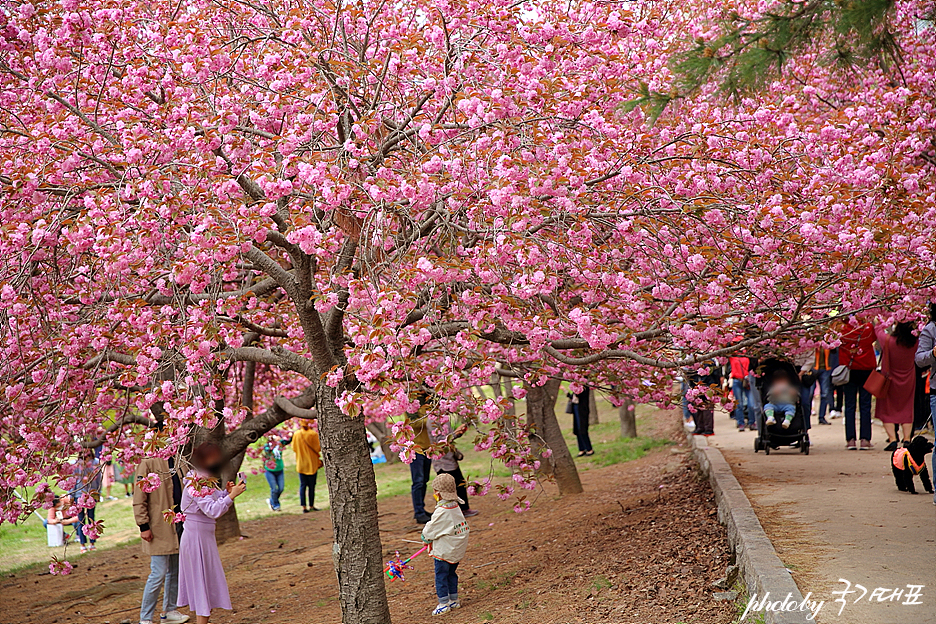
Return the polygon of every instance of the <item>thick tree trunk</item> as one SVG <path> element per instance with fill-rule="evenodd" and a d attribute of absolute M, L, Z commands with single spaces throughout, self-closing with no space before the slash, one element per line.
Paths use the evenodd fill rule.
<path fill-rule="evenodd" d="M 509 400 L 510 404 L 507 410 L 507 414 L 514 417 L 516 416 L 516 401 L 513 395 L 513 389 L 511 381 L 509 378 L 498 375 L 502 389 L 503 395 Z"/>
<path fill-rule="evenodd" d="M 512 435 L 516 435 L 516 428 L 517 424 L 516 415 L 516 405 L 509 382 L 510 381 L 498 374 L 493 374 L 490 386 L 495 397 L 500 398 L 506 398 L 509 403 L 509 407 L 505 410 L 503 419 L 506 428 Z M 545 474 L 552 475 L 551 469 L 547 471 L 541 471 Z M 533 440 L 541 449 L 542 445 L 538 440 Z M 534 450 L 538 449 L 534 444 Z"/>
<path fill-rule="evenodd" d="M 232 539 L 238 538 L 242 535 L 235 502 L 227 513 L 220 517 L 216 523 L 216 540 L 219 544 Z M 253 398 L 256 367 L 256 362 L 246 362 L 244 369 L 244 377 L 242 387 L 241 402 L 247 409 L 247 415 L 245 420 L 250 420 L 253 416 L 254 398 Z M 224 479 L 236 482 L 238 473 L 241 469 L 245 455 L 244 450 L 230 459 L 224 475 Z M 262 482 L 251 483 L 251 487 L 263 487 Z"/>
<path fill-rule="evenodd" d="M 525 383 L 527 391 L 526 402 L 529 422 L 535 425 L 537 434 L 542 438 L 542 443 L 552 451 L 548 462 L 559 489 L 561 495 L 581 493 L 583 489 L 574 461 L 563 436 L 555 412 L 555 405 L 560 385 L 560 380 L 550 380 L 544 385 L 537 388 Z"/>
<path fill-rule="evenodd" d="M 621 430 L 621 437 L 626 439 L 637 437 L 636 417 L 636 406 L 631 399 L 627 398 L 619 408 L 619 415 Z"/>
<path fill-rule="evenodd" d="M 540 457 L 543 450 L 548 448 L 543 433 L 545 427 L 542 413 L 545 408 L 545 392 L 539 391 L 524 383 L 527 393 L 525 399 L 527 411 L 527 425 L 533 427 L 533 432 L 530 438 L 530 446 L 535 456 Z M 539 471 L 540 476 L 552 478 L 554 474 L 554 459 L 551 455 L 548 459 L 542 459 Z"/>
<path fill-rule="evenodd" d="M 219 544 L 232 539 L 239 538 L 242 534 L 239 525 L 239 521 L 235 501 L 230 510 L 219 518 L 216 523 L 216 540 Z M 226 469 L 223 477 L 225 481 L 232 481 L 236 482 L 238 473 L 242 466 L 245 452 L 241 452 L 230 460 Z M 265 483 L 260 479 L 251 481 L 248 487 L 265 487 Z"/>
<path fill-rule="evenodd" d="M 589 425 L 595 425 L 599 424 L 599 418 L 596 399 L 597 394 L 594 388 L 590 388 L 589 395 Z"/>
<path fill-rule="evenodd" d="M 345 624 L 391 624 L 384 577 L 382 551 L 378 523 L 376 478 L 370 458 L 363 417 L 348 417 L 340 411 L 335 402 L 338 391 L 318 382 L 316 392 L 324 467 L 330 496 L 331 514 L 334 534 L 333 561 L 339 584 L 339 599 Z"/>
<path fill-rule="evenodd" d="M 216 520 L 215 535 L 217 543 L 220 544 L 232 539 L 236 539 L 241 536 L 241 532 L 237 513 L 236 504 L 233 504 L 228 511 Z M 258 482 L 256 486 L 261 486 Z"/>
<path fill-rule="evenodd" d="M 510 417 L 514 417 L 516 413 L 515 401 L 513 397 L 510 380 L 498 374 L 495 374 L 490 385 L 492 389 L 494 396 L 500 398 L 505 398 L 510 402 L 505 414 Z"/>

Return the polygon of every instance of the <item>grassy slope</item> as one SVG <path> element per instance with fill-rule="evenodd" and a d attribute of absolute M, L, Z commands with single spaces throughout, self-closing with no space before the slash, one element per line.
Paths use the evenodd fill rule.
<path fill-rule="evenodd" d="M 580 471 L 640 458 L 651 448 L 667 444 L 666 440 L 644 437 L 628 440 L 620 439 L 617 412 L 609 403 L 599 399 L 598 404 L 601 423 L 589 429 L 596 455 L 576 460 Z M 48 561 L 53 554 L 62 558 L 61 549 L 46 548 L 46 533 L 38 517 L 34 516 L 20 525 L 0 524 L 0 572 Z M 97 518 L 104 520 L 106 529 L 98 548 L 108 548 L 138 540 L 138 534 L 133 521 L 130 498 L 123 498 L 123 485 L 115 484 L 112 491 L 120 500 L 101 502 L 97 509 Z M 248 490 L 237 501 L 238 514 L 241 521 L 264 517 L 273 514 L 266 502 L 269 491 L 258 460 L 247 460 L 244 471 L 248 474 Z M 411 490 L 408 466 L 397 463 L 375 465 L 379 498 L 406 495 Z M 508 477 L 511 473 L 501 465 L 492 462 L 489 454 L 475 451 L 467 444 L 462 444 L 465 459 L 460 464 L 468 480 L 481 478 L 491 473 L 496 477 Z M 298 498 L 298 480 L 293 452 L 284 453 L 286 489 L 281 500 L 283 513 L 301 513 Z M 568 444 L 573 453 L 577 451 L 571 429 L 571 416 L 560 413 L 559 418 Z M 322 477 L 316 488 L 316 507 L 327 508 L 327 489 Z M 638 431 L 641 430 L 641 412 L 655 408 L 638 405 Z M 79 556 L 77 546 L 68 548 L 68 556 L 71 560 Z M 523 402 L 518 402 L 517 410 L 521 415 L 526 410 Z M 556 409 L 560 412 L 564 402 L 560 400 Z"/>

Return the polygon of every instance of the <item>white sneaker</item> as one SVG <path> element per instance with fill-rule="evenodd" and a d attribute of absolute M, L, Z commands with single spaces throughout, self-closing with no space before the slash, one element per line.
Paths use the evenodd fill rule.
<path fill-rule="evenodd" d="M 770 416 L 766 419 L 765 423 L 768 425 L 772 425 L 776 424 L 776 420 L 775 420 L 774 416 Z"/>
<path fill-rule="evenodd" d="M 190 616 L 183 614 L 176 610 L 171 611 L 160 617 L 161 624 L 182 624 L 186 622 L 190 619 Z"/>
<path fill-rule="evenodd" d="M 457 601 L 450 602 L 449 605 L 450 610 L 452 610 L 460 608 L 460 602 L 456 600 Z"/>
<path fill-rule="evenodd" d="M 432 615 L 435 616 L 445 614 L 451 610 L 450 604 L 440 604 L 433 610 Z"/>
<path fill-rule="evenodd" d="M 268 498 L 267 500 L 266 498 L 266 503 L 267 503 L 271 510 L 271 511 L 275 511 L 275 510 L 271 501 L 272 500 Z"/>

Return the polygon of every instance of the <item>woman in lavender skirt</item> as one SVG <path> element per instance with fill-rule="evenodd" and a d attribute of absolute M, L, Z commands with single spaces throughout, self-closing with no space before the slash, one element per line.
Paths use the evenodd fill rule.
<path fill-rule="evenodd" d="M 232 609 L 229 593 L 215 537 L 215 521 L 230 509 L 235 498 L 246 490 L 246 484 L 227 482 L 226 491 L 206 485 L 205 480 L 219 473 L 223 466 L 222 453 L 215 444 L 205 443 L 195 449 L 192 456 L 192 463 L 195 468 L 187 474 L 181 502 L 182 513 L 185 514 L 184 527 L 179 550 L 179 581 L 178 604 L 189 608 L 196 616 L 197 624 L 207 624 L 213 608 Z"/>

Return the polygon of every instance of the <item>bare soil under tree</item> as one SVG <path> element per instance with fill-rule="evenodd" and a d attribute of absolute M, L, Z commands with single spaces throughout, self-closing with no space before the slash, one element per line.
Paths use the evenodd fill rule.
<path fill-rule="evenodd" d="M 678 417 L 668 416 L 663 425 L 677 445 L 656 450 L 639 460 L 582 472 L 585 493 L 558 498 L 555 485 L 547 484 L 531 511 L 519 515 L 493 496 L 471 500 L 482 514 L 470 520 L 472 533 L 468 555 L 459 568 L 462 609 L 439 619 L 429 616 L 435 603 L 431 559 L 420 555 L 404 581 L 387 584 L 393 622 L 412 624 L 446 621 L 458 624 L 490 621 L 541 624 L 565 622 L 679 623 L 721 624 L 732 621 L 735 605 L 713 600 L 711 583 L 724 574 L 730 556 L 724 529 L 717 522 L 712 492 L 696 471 L 678 431 Z M 284 514 L 241 524 L 246 538 L 221 545 L 235 612 L 216 612 L 213 622 L 286 624 L 340 622 L 338 590 L 331 559 L 332 535 L 327 512 L 303 515 Z M 69 577 L 53 577 L 40 568 L 5 575 L 0 581 L 0 621 L 44 624 L 136 621 L 142 587 L 149 565 L 136 544 L 84 557 Z M 386 560 L 396 550 L 405 555 L 418 549 L 419 528 L 412 522 L 408 496 L 380 501 L 380 528 Z"/>

